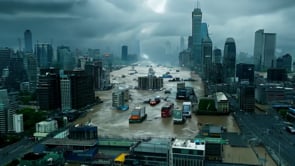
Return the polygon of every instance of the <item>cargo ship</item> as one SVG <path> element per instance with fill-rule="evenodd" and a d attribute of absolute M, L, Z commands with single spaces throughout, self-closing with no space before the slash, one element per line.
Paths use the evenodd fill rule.
<path fill-rule="evenodd" d="M 138 106 L 133 109 L 129 118 L 129 123 L 139 123 L 143 121 L 147 118 L 147 116 L 145 108 L 146 107 L 142 107 Z"/>

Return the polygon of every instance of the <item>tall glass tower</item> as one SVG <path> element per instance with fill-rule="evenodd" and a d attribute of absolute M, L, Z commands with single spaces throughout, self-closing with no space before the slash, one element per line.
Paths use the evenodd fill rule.
<path fill-rule="evenodd" d="M 200 65 L 201 63 L 201 30 L 202 16 L 202 12 L 200 8 L 195 8 L 192 13 L 192 57 L 193 67 L 196 67 Z"/>
<path fill-rule="evenodd" d="M 25 46 L 25 50 L 23 51 L 31 53 L 33 52 L 32 45 L 32 35 L 31 31 L 27 29 L 24 33 Z"/>
<path fill-rule="evenodd" d="M 275 62 L 275 58 L 276 38 L 276 34 L 274 33 L 264 33 L 264 29 L 260 29 L 255 32 L 254 51 L 254 58 L 255 70 L 260 71 L 264 71 L 270 68 L 275 67 L 274 62 Z"/>
<path fill-rule="evenodd" d="M 232 82 L 234 80 L 235 76 L 236 57 L 236 47 L 235 42 L 233 38 L 227 38 L 225 43 L 224 50 L 223 64 L 224 68 L 224 77 L 226 81 Z"/>

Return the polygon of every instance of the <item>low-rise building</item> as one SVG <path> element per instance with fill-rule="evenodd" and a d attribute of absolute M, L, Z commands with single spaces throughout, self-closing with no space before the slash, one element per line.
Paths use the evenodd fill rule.
<path fill-rule="evenodd" d="M 176 166 L 184 166 L 182 165 L 191 166 L 202 166 L 204 165 L 205 155 L 205 142 L 203 141 L 198 141 L 200 142 L 189 140 L 177 139 L 176 138 L 172 144 L 172 153 L 173 165 Z"/>

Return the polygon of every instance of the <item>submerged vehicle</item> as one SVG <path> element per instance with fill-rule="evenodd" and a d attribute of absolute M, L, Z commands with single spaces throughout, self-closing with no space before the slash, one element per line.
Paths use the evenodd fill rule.
<path fill-rule="evenodd" d="M 129 123 L 139 123 L 146 119 L 147 115 L 145 109 L 145 107 L 142 107 L 138 106 L 133 109 L 129 118 Z"/>
<path fill-rule="evenodd" d="M 166 105 L 161 108 L 161 117 L 164 118 L 171 117 L 172 116 L 172 112 L 174 107 L 174 104 L 172 103 L 167 103 Z"/>
<path fill-rule="evenodd" d="M 153 99 L 149 101 L 151 102 L 149 104 L 152 106 L 159 104 L 161 101 L 160 97 L 158 96 Z"/>
<path fill-rule="evenodd" d="M 190 102 L 183 102 L 182 110 L 183 114 L 184 117 L 191 118 L 192 114 L 191 116 L 192 108 L 192 103 Z"/>
<path fill-rule="evenodd" d="M 181 109 L 174 109 L 173 112 L 173 123 L 176 124 L 183 124 L 186 120 L 184 116 L 183 117 L 183 113 Z"/>

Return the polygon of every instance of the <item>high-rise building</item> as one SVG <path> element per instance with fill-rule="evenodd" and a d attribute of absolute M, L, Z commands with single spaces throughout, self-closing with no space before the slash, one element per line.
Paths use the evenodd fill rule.
<path fill-rule="evenodd" d="M 69 70 L 73 70 L 75 67 L 75 60 L 69 47 L 67 46 L 59 46 L 57 49 L 57 59 L 58 67 L 59 65 L 60 69 Z"/>
<path fill-rule="evenodd" d="M 47 68 L 52 67 L 53 55 L 53 49 L 51 44 L 43 43 L 39 43 L 35 45 L 35 54 L 37 58 L 38 64 L 38 66 L 41 68 Z"/>
<path fill-rule="evenodd" d="M 241 110 L 249 112 L 254 112 L 255 110 L 255 89 L 254 85 L 250 85 L 249 82 L 245 81 L 245 82 L 242 81 L 239 86 L 238 91 L 239 105 Z"/>
<path fill-rule="evenodd" d="M 222 54 L 221 49 L 217 48 L 216 47 L 213 51 L 213 63 L 222 63 Z"/>
<path fill-rule="evenodd" d="M 201 54 L 202 52 L 202 69 L 203 73 L 202 71 L 205 80 L 209 80 L 210 78 L 209 79 L 210 73 L 210 71 L 212 67 L 212 42 L 208 35 L 207 37 L 203 38 L 202 41 Z"/>
<path fill-rule="evenodd" d="M 8 129 L 8 113 L 9 105 L 8 94 L 7 89 L 0 89 L 0 134 L 4 134 L 7 133 Z"/>
<path fill-rule="evenodd" d="M 16 133 L 20 133 L 24 131 L 23 122 L 23 114 L 13 114 L 13 128 Z"/>
<path fill-rule="evenodd" d="M 124 45 L 125 46 L 122 46 L 121 56 L 121 60 L 126 61 L 128 60 L 128 46 Z"/>
<path fill-rule="evenodd" d="M 61 107 L 62 111 L 68 111 L 72 109 L 71 100 L 71 81 L 67 75 L 61 75 L 60 82 L 61 98 Z"/>
<path fill-rule="evenodd" d="M 40 73 L 37 86 L 37 99 L 39 107 L 42 110 L 53 110 L 61 108 L 60 99 L 60 81 L 59 70 L 57 69 L 52 69 L 40 69 Z"/>
<path fill-rule="evenodd" d="M 37 82 L 37 61 L 36 57 L 32 54 L 29 54 L 27 57 L 27 72 L 28 80 L 30 84 L 30 87 L 31 91 L 35 91 L 36 90 Z"/>
<path fill-rule="evenodd" d="M 90 76 L 83 70 L 75 70 L 71 71 L 65 71 L 65 74 L 69 76 L 71 81 L 71 97 L 72 109 L 79 109 L 85 107 L 94 103 L 95 101 L 95 92 L 94 90 L 91 76 Z"/>
<path fill-rule="evenodd" d="M 202 16 L 202 12 L 200 8 L 195 8 L 192 13 L 192 60 L 194 65 L 192 66 L 200 65 L 201 63 L 201 30 Z"/>
<path fill-rule="evenodd" d="M 180 38 L 180 51 L 183 51 L 185 49 L 185 45 L 184 47 L 185 43 L 184 38 L 182 35 Z"/>
<path fill-rule="evenodd" d="M 24 52 L 31 53 L 33 52 L 32 45 L 32 34 L 30 30 L 28 28 L 24 33 L 25 48 Z"/>
<path fill-rule="evenodd" d="M 292 70 L 292 56 L 290 54 L 286 54 L 281 57 L 277 58 L 276 63 L 276 68 L 286 69 L 287 72 L 291 72 Z"/>
<path fill-rule="evenodd" d="M 0 103 L 0 134 L 4 134 L 7 133 L 7 109 L 4 104 Z"/>
<path fill-rule="evenodd" d="M 0 48 L 0 63 L 1 61 L 0 66 L 0 71 L 4 70 L 3 69 L 8 67 L 9 66 L 10 58 L 11 58 L 13 54 L 13 50 L 9 48 Z"/>
<path fill-rule="evenodd" d="M 249 83 L 249 84 L 253 85 L 254 81 L 254 64 L 250 64 L 241 63 L 237 64 L 236 75 L 238 77 L 239 81 L 240 82 L 244 81 L 248 81 Z"/>
<path fill-rule="evenodd" d="M 264 33 L 264 29 L 260 29 L 255 32 L 254 51 L 254 61 L 255 69 L 258 71 L 266 71 L 267 69 L 275 67 L 275 58 L 276 38 L 276 34 L 274 33 Z"/>
<path fill-rule="evenodd" d="M 18 52 L 11 57 L 9 61 L 9 73 L 8 77 L 5 82 L 6 85 L 5 86 L 9 91 L 13 90 L 18 91 L 20 90 L 20 83 L 26 81 L 27 81 L 27 74 L 25 70 L 23 60 L 22 55 Z"/>
<path fill-rule="evenodd" d="M 224 71 L 223 69 L 224 75 L 224 77 L 226 81 L 233 82 L 233 81 L 235 77 L 236 58 L 236 47 L 235 42 L 233 38 L 227 38 L 225 44 L 224 48 L 223 65 Z"/>

